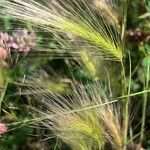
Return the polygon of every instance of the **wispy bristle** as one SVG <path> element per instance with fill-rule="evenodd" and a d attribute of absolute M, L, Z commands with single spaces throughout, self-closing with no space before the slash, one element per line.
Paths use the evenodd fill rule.
<path fill-rule="evenodd" d="M 62 96 L 58 94 L 55 94 L 50 91 L 43 95 L 39 93 L 40 94 L 33 95 L 37 101 L 38 98 L 41 108 L 41 112 L 38 108 L 37 113 L 38 111 L 40 115 L 49 116 L 49 117 L 41 122 L 57 136 L 62 140 L 68 144 L 71 148 L 75 150 L 79 149 L 84 150 L 92 150 L 103 149 L 107 141 L 114 149 L 121 149 L 123 146 L 123 142 L 122 129 L 120 121 L 120 117 L 118 113 L 117 108 L 108 100 L 106 96 L 101 89 L 99 84 L 95 84 L 96 87 L 93 87 L 93 90 L 89 91 L 82 85 L 76 86 L 74 83 L 72 86 L 72 94 L 66 94 Z"/>
<path fill-rule="evenodd" d="M 114 1 L 114 4 L 112 0 L 93 0 L 94 4 L 97 9 L 100 9 L 100 13 L 101 11 L 104 16 L 108 21 L 109 22 L 114 26 L 118 27 L 118 29 L 120 25 L 119 24 L 119 14 Z"/>
<path fill-rule="evenodd" d="M 0 2 L 0 6 L 2 9 L 1 14 L 2 18 L 4 13 L 8 13 L 13 17 L 18 19 L 22 21 L 29 21 L 42 28 L 50 32 L 54 33 L 54 35 L 65 34 L 69 33 L 80 38 L 82 42 L 82 40 L 88 41 L 89 45 L 92 45 L 96 48 L 91 50 L 94 52 L 95 51 L 96 53 L 105 54 L 105 58 L 110 58 L 113 60 L 122 60 L 122 51 L 121 46 L 120 35 L 117 27 L 112 25 L 105 17 L 102 12 L 102 10 L 96 11 L 88 4 L 88 0 L 79 1 L 69 0 L 58 1 L 50 2 L 47 7 L 35 1 L 23 0 L 25 1 L 19 0 L 13 0 L 11 1 L 5 0 Z M 114 19 L 111 17 L 108 18 L 112 18 L 112 23 Z M 110 11 L 114 9 L 112 7 Z M 111 15 L 114 12 L 110 12 Z"/>

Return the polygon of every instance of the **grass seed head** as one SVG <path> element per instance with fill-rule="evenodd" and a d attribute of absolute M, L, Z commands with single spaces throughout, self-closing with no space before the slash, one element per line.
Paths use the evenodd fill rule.
<path fill-rule="evenodd" d="M 73 84 L 72 87 L 72 94 L 62 96 L 58 94 L 55 94 L 50 91 L 43 95 L 39 93 L 35 95 L 36 100 L 39 99 L 40 107 L 42 106 L 45 107 L 37 110 L 40 115 L 47 116 L 47 119 L 43 120 L 42 123 L 57 136 L 63 141 L 67 143 L 73 149 L 77 148 L 83 150 L 103 149 L 107 141 L 114 149 L 122 149 L 123 143 L 122 128 L 120 122 L 120 118 L 116 108 L 111 103 L 107 104 L 109 101 L 104 93 L 100 90 L 99 85 L 95 84 L 97 86 L 91 91 L 87 90 L 83 85 L 77 85 Z"/>
<path fill-rule="evenodd" d="M 10 1 L 6 0 L 4 1 L 0 1 L 0 7 L 3 9 L 0 13 L 2 18 L 4 15 L 4 13 L 10 14 L 13 17 L 22 21 L 26 21 L 31 22 L 35 25 L 43 29 L 53 33 L 58 37 L 60 33 L 63 34 L 67 34 L 69 33 L 80 38 L 82 42 L 82 40 L 88 41 L 89 45 L 96 47 L 92 51 L 93 53 L 97 53 L 107 59 L 122 61 L 121 60 L 123 56 L 122 55 L 121 36 L 116 26 L 112 26 L 107 19 L 104 18 L 103 14 L 101 9 L 97 12 L 89 5 L 88 0 L 79 1 L 67 0 L 59 1 L 50 2 L 49 0 L 48 6 L 43 5 L 38 2 L 34 1 L 24 0 L 25 1 L 19 0 L 14 0 Z M 109 6 L 110 7 L 109 14 L 113 14 L 113 9 L 110 5 L 106 6 L 105 2 L 101 2 L 102 6 L 108 11 Z M 113 19 L 114 17 L 108 17 Z"/>

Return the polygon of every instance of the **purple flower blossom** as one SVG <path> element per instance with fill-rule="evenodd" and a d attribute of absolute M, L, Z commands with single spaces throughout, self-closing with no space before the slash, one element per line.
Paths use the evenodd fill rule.
<path fill-rule="evenodd" d="M 0 134 L 5 133 L 8 129 L 8 128 L 5 124 L 1 123 L 0 124 Z"/>
<path fill-rule="evenodd" d="M 0 32 L 0 59 L 5 59 L 8 55 L 8 48 L 9 50 L 11 46 L 10 42 L 11 44 L 10 40 L 11 42 L 10 37 L 7 33 Z"/>
<path fill-rule="evenodd" d="M 13 38 L 6 33 L 0 32 L 0 46 L 7 49 L 11 47 L 12 39 Z"/>
<path fill-rule="evenodd" d="M 23 29 L 22 31 L 21 29 L 19 30 L 15 33 L 14 32 L 13 39 L 12 48 L 13 48 L 21 52 L 26 52 L 24 53 L 28 52 L 35 47 L 36 43 L 36 37 L 34 33 L 34 32 L 29 33 L 27 29 Z"/>
<path fill-rule="evenodd" d="M 0 49 L 7 49 L 5 50 L 9 49 L 11 51 L 15 50 L 16 51 L 27 53 L 28 52 L 35 47 L 36 43 L 36 37 L 34 32 L 30 32 L 26 29 L 19 29 L 17 32 L 13 33 L 13 36 L 8 35 L 7 33 L 0 32 L 0 47 L 3 47 Z M 4 56 L 4 51 L 1 51 L 0 54 L 1 57 Z"/>

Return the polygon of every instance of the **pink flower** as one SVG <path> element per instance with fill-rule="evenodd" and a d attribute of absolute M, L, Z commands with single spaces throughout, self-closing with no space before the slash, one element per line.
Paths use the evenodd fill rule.
<path fill-rule="evenodd" d="M 8 35 L 8 33 L 6 33 L 0 32 L 0 47 L 3 47 L 1 48 L 0 48 L 1 52 L 0 50 L 0 58 L 5 57 L 6 57 L 6 51 L 3 51 L 2 48 L 5 49 L 7 49 L 11 51 L 15 50 L 15 51 L 27 53 L 28 52 L 36 46 L 36 36 L 34 32 L 31 32 L 26 29 L 20 29 L 14 33 L 13 32 L 13 36 Z"/>
<path fill-rule="evenodd" d="M 0 59 L 5 59 L 7 57 L 8 53 L 5 49 L 1 49 L 0 47 Z"/>
<path fill-rule="evenodd" d="M 34 32 L 30 32 L 26 29 L 19 29 L 17 32 L 13 33 L 13 36 L 8 35 L 8 33 L 6 33 L 0 32 L 0 58 L 6 58 L 7 54 L 7 51 L 4 51 L 4 49 L 7 50 L 7 49 L 11 51 L 15 50 L 15 51 L 27 53 L 28 52 L 36 46 L 36 36 Z"/>
<path fill-rule="evenodd" d="M 7 34 L 9 33 L 6 33 L 0 32 L 0 46 L 7 48 L 10 48 L 11 46 L 12 40 L 11 42 L 12 38 Z"/>
<path fill-rule="evenodd" d="M 21 52 L 26 52 L 24 53 L 28 52 L 35 47 L 36 43 L 36 37 L 34 32 L 30 32 L 26 29 L 19 29 L 15 34 L 14 32 L 13 39 L 12 47 L 17 50 Z"/>
<path fill-rule="evenodd" d="M 8 129 L 6 125 L 2 123 L 0 123 L 0 134 L 5 133 Z"/>

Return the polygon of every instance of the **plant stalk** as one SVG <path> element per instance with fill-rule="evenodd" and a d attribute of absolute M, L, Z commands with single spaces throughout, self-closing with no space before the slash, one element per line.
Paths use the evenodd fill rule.
<path fill-rule="evenodd" d="M 129 109 L 129 97 L 127 97 L 125 102 L 124 105 L 125 106 L 124 113 L 124 141 L 123 150 L 126 150 L 127 137 L 128 129 L 128 125 L 129 113 L 128 115 Z M 121 36 L 122 46 L 123 53 L 125 53 L 125 36 L 126 28 L 127 18 L 128 0 L 124 0 L 124 10 L 122 26 Z M 122 85 L 123 87 L 122 86 L 123 92 L 122 90 L 122 95 L 126 95 L 125 94 L 127 91 L 126 86 L 127 88 L 126 83 L 126 75 L 124 66 L 123 61 L 122 59 L 121 63 L 122 67 L 122 72 L 123 80 L 124 80 Z M 128 89 L 128 95 L 130 94 L 129 91 L 131 89 Z"/>
<path fill-rule="evenodd" d="M 144 131 L 146 116 L 146 111 L 147 105 L 148 93 L 144 93 L 143 96 L 143 104 L 142 108 L 143 106 L 142 111 L 142 118 L 141 131 L 140 140 L 142 144 L 144 137 Z M 146 83 L 144 89 L 144 90 L 148 90 L 149 84 L 149 78 L 150 66 L 149 64 L 147 70 Z"/>

